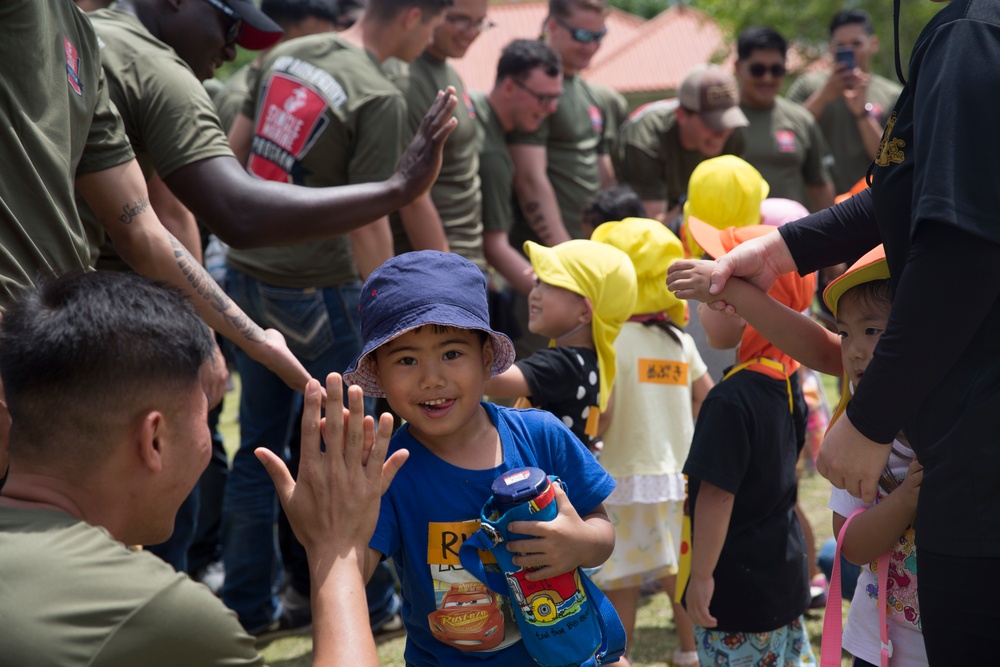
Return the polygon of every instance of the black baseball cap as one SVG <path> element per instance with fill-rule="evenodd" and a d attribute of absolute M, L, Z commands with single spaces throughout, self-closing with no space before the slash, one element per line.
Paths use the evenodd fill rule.
<path fill-rule="evenodd" d="M 219 0 L 229 7 L 244 22 L 236 44 L 251 50 L 262 50 L 271 47 L 280 40 L 283 34 L 283 29 L 271 19 L 251 0 Z"/>

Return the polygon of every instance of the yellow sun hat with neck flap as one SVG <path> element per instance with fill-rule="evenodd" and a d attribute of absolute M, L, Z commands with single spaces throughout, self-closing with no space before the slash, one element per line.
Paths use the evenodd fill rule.
<path fill-rule="evenodd" d="M 684 251 L 681 240 L 659 221 L 643 218 L 627 218 L 620 221 L 606 222 L 597 227 L 591 236 L 591 240 L 614 246 L 627 254 L 635 267 L 638 284 L 637 300 L 631 315 L 642 315 L 666 312 L 674 324 L 685 327 L 688 322 L 687 301 L 677 298 L 666 286 L 666 274 L 669 266 L 676 261 L 684 258 Z"/>
<path fill-rule="evenodd" d="M 688 218 L 694 217 L 720 230 L 730 227 L 742 227 L 759 224 L 761 220 L 761 205 L 769 193 L 769 185 L 757 169 L 742 159 L 733 155 L 723 155 L 700 162 L 689 179 L 687 200 L 683 207 L 683 223 L 681 236 L 690 257 L 700 259 L 703 253 L 688 229 Z"/>
<path fill-rule="evenodd" d="M 600 388 L 600 411 L 605 412 L 616 373 L 614 343 L 624 323 L 632 314 L 637 296 L 637 281 L 635 268 L 626 253 L 609 245 L 588 240 L 571 240 L 550 248 L 526 240 L 524 249 L 539 280 L 547 284 L 565 289 L 586 298 L 592 307 L 591 333 L 598 359 Z"/>

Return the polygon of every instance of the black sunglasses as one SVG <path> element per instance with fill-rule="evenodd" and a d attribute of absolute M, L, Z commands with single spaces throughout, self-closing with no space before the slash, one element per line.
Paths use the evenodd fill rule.
<path fill-rule="evenodd" d="M 606 35 L 608 31 L 607 26 L 598 31 L 593 31 L 582 28 L 577 28 L 572 26 L 559 18 L 555 18 L 556 22 L 568 31 L 574 41 L 585 44 L 595 41 L 599 44 Z"/>
<path fill-rule="evenodd" d="M 534 91 L 521 81 L 514 77 L 511 77 L 512 82 L 535 98 L 539 105 L 545 107 L 561 98 L 562 92 L 558 94 L 546 94 L 538 93 Z"/>
<path fill-rule="evenodd" d="M 231 22 L 228 27 L 226 33 L 226 47 L 235 45 L 241 33 L 243 22 L 242 18 L 230 7 L 220 0 L 204 0 L 209 4 L 229 18 Z"/>
<path fill-rule="evenodd" d="M 778 78 L 782 77 L 786 74 L 787 70 L 785 66 L 781 64 L 776 64 L 769 67 L 761 63 L 753 63 L 748 66 L 748 70 L 751 76 L 758 78 L 763 77 L 765 73 L 769 72 L 773 78 Z"/>

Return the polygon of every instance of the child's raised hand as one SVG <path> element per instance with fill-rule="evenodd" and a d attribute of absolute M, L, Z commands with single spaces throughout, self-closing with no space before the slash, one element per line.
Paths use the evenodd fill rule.
<path fill-rule="evenodd" d="M 697 626 L 711 628 L 717 626 L 717 619 L 710 614 L 709 608 L 714 592 L 714 577 L 710 576 L 704 577 L 698 577 L 693 574 L 689 580 L 685 596 L 685 607 L 692 622 Z"/>
<path fill-rule="evenodd" d="M 709 290 L 712 273 L 715 267 L 715 261 L 699 260 L 679 260 L 670 265 L 667 275 L 667 286 L 679 299 L 693 299 L 704 302 L 710 302 L 718 300 L 718 296 L 710 294 Z"/>
<path fill-rule="evenodd" d="M 520 554 L 513 559 L 515 565 L 525 568 L 539 568 L 526 574 L 527 580 L 536 581 L 571 571 L 587 561 L 596 540 L 595 529 L 581 518 L 559 484 L 555 484 L 555 497 L 559 514 L 552 521 L 513 521 L 508 526 L 510 532 L 531 536 L 535 539 L 510 541 L 507 545 L 508 551 Z"/>

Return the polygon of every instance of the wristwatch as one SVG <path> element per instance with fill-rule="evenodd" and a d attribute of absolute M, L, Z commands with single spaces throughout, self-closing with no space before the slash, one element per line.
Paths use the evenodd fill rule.
<path fill-rule="evenodd" d="M 871 115 L 874 109 L 874 105 L 870 102 L 867 102 L 864 106 L 862 111 L 856 115 L 856 118 L 860 119 L 868 117 Z"/>

